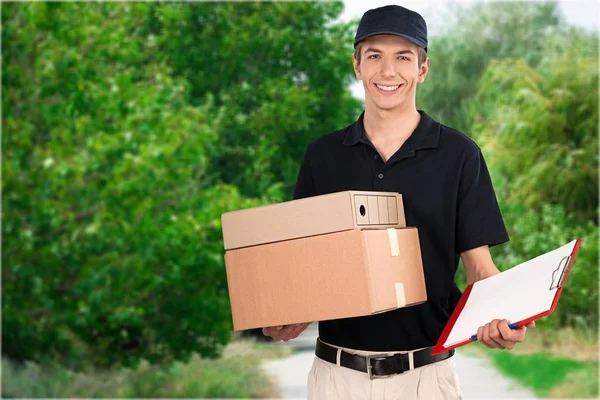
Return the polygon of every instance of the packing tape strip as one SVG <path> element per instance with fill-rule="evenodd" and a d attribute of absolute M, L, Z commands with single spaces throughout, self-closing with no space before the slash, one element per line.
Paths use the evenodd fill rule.
<path fill-rule="evenodd" d="M 398 242 L 397 233 L 395 228 L 389 228 L 387 229 L 391 252 L 391 256 L 399 256 L 399 249 Z"/>
<path fill-rule="evenodd" d="M 406 300 L 405 296 L 404 285 L 403 284 L 399 282 L 395 282 L 395 289 L 396 293 L 397 307 L 404 307 L 406 304 Z"/>

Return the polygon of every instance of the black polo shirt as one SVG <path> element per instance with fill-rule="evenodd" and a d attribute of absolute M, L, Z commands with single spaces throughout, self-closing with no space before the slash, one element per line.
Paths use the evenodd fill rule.
<path fill-rule="evenodd" d="M 428 300 L 423 304 L 369 316 L 319 322 L 319 335 L 323 341 L 343 347 L 374 351 L 409 350 L 434 345 L 448 320 L 456 300 L 457 290 L 454 280 L 460 252 L 485 245 L 491 246 L 506 242 L 508 238 L 487 167 L 479 147 L 464 134 L 442 125 L 420 111 L 421 118 L 417 128 L 396 153 L 385 164 L 365 133 L 363 122 L 364 112 L 355 123 L 341 130 L 319 137 L 307 146 L 294 193 L 295 199 L 349 190 L 389 191 L 402 193 L 407 226 L 418 227 Z"/>

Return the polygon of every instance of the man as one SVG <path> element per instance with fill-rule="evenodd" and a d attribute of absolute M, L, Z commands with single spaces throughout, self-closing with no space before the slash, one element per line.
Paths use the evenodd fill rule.
<path fill-rule="evenodd" d="M 395 191 L 403 195 L 407 225 L 418 227 L 428 298 L 424 304 L 369 316 L 319 322 L 319 338 L 314 362 L 309 377 L 309 399 L 457 399 L 461 396 L 451 351 L 432 357 L 431 351 L 448 320 L 456 300 L 455 272 L 461 257 L 469 284 L 499 273 L 491 258 L 488 247 L 509 241 L 486 164 L 478 146 L 464 134 L 440 124 L 416 108 L 416 87 L 425 81 L 431 63 L 427 55 L 427 25 L 419 14 L 399 6 L 387 6 L 367 11 L 361 19 L 354 42 L 353 66 L 357 79 L 362 80 L 365 91 L 365 111 L 352 125 L 314 140 L 307 147 L 296 184 L 294 199 L 347 190 Z M 490 348 L 511 349 L 524 338 L 527 327 L 511 330 L 506 321 L 495 320 L 478 329 L 478 340 Z M 298 336 L 309 324 L 263 328 L 264 334 L 276 340 L 289 340 Z"/>

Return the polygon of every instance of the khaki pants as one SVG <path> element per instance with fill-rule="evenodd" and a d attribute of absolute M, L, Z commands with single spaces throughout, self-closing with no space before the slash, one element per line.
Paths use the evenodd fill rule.
<path fill-rule="evenodd" d="M 344 367 L 325 361 L 315 356 L 308 378 L 308 400 L 346 400 L 357 399 L 387 400 L 391 399 L 412 400 L 457 400 L 462 398 L 453 357 L 396 375 L 384 378 L 370 380 L 366 373 Z M 353 354 L 364 355 L 411 353 L 410 351 L 401 351 L 393 353 L 374 352 L 344 349 Z M 409 355 L 410 363 L 412 367 L 412 356 Z"/>

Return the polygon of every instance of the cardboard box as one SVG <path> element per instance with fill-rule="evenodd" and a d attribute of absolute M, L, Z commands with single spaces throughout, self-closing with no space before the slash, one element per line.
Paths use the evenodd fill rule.
<path fill-rule="evenodd" d="M 259 207 L 229 212 L 222 215 L 222 226 L 225 250 L 227 250 L 288 240 L 360 228 L 401 228 L 406 227 L 402 196 L 397 192 L 345 191 Z"/>
<path fill-rule="evenodd" d="M 421 303 L 427 300 L 418 233 L 416 228 L 405 229 L 351 230 L 226 251 L 225 258 L 234 327 L 236 331 L 254 328 L 367 315 Z"/>

